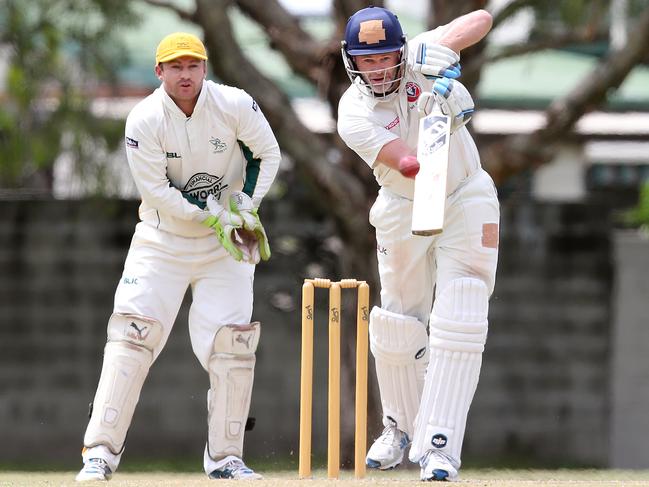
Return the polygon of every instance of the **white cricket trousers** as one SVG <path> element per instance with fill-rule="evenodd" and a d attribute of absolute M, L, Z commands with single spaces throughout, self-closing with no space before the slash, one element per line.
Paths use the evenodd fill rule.
<path fill-rule="evenodd" d="M 125 263 L 123 274 L 115 294 L 114 312 L 140 315 L 158 320 L 164 331 L 162 339 L 154 352 L 154 361 L 167 341 L 187 289 L 191 286 L 192 302 L 189 312 L 189 334 L 194 353 L 205 370 L 207 369 L 215 334 L 221 326 L 229 324 L 249 324 L 252 317 L 254 265 L 235 261 L 223 248 L 215 235 L 199 238 L 186 238 L 162 231 L 141 222 L 137 225 Z"/>
<path fill-rule="evenodd" d="M 447 197 L 443 233 L 431 237 L 411 235 L 412 201 L 397 195 L 386 188 L 381 188 L 378 197 L 370 211 L 370 222 L 376 230 L 378 268 L 381 282 L 381 308 L 392 312 L 415 317 L 425 324 L 429 321 L 435 289 L 442 290 L 451 280 L 463 277 L 475 277 L 484 280 L 491 295 L 494 289 L 498 252 L 499 206 L 496 190 L 492 179 L 483 169 L 479 169 L 460 184 L 456 190 Z"/>

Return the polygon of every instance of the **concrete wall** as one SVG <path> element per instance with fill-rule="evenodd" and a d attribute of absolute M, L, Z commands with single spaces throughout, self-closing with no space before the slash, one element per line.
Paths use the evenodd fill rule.
<path fill-rule="evenodd" d="M 615 260 L 616 266 L 615 305 L 611 335 L 612 353 L 611 386 L 612 396 L 610 430 L 611 438 L 610 465 L 616 468 L 649 468 L 649 457 L 647 453 L 647 443 L 649 436 L 649 416 L 646 411 L 649 400 L 649 280 L 649 237 L 635 232 L 618 232 L 615 236 Z"/>
<path fill-rule="evenodd" d="M 559 463 L 606 465 L 609 460 L 611 298 L 612 281 L 611 248 L 604 207 L 577 205 L 538 205 L 514 200 L 503 207 L 501 259 L 498 278 L 490 310 L 490 330 L 481 379 L 470 416 L 464 458 L 484 462 L 517 457 L 535 464 Z M 111 311 L 113 295 L 137 216 L 135 201 L 0 201 L 0 457 L 4 461 L 28 461 L 36 457 L 76 468 L 89 404 L 99 377 L 106 322 Z M 299 416 L 300 290 L 302 277 L 319 273 L 317 266 L 333 260 L 321 244 L 329 229 L 295 214 L 288 203 L 268 202 L 264 210 L 274 252 L 273 260 L 258 267 L 255 283 L 256 301 L 254 318 L 263 321 L 251 415 L 257 417 L 257 427 L 247 435 L 246 454 L 270 460 L 297 456 L 297 433 Z M 205 402 L 208 379 L 190 350 L 186 324 L 187 310 L 185 302 L 167 347 L 150 372 L 129 435 L 127 457 L 151 457 L 175 455 L 195 457 L 198 470 L 206 432 Z M 325 365 L 316 367 L 314 451 L 326 450 Z M 325 364 L 326 346 L 316 350 L 316 363 Z M 325 344 L 324 326 L 315 341 Z"/>

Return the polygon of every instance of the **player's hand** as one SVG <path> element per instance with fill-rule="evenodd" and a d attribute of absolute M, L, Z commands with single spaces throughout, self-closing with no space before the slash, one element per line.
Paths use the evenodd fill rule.
<path fill-rule="evenodd" d="M 206 205 L 209 215 L 202 223 L 204 225 L 214 230 L 220 242 L 225 249 L 235 260 L 240 261 L 243 259 L 243 253 L 240 247 L 235 244 L 236 238 L 235 230 L 242 228 L 243 224 L 242 218 L 230 209 L 226 209 L 211 195 L 207 198 Z"/>
<path fill-rule="evenodd" d="M 260 258 L 265 261 L 269 259 L 271 254 L 268 239 L 264 228 L 259 217 L 257 208 L 254 207 L 252 200 L 246 193 L 240 192 L 233 192 L 230 196 L 230 208 L 236 214 L 242 218 L 242 229 L 237 232 L 243 242 L 242 249 L 244 253 L 248 252 L 249 257 L 253 262 L 256 256 L 256 262 L 250 263 L 258 263 Z M 250 242 L 251 238 L 256 241 L 256 248 L 253 248 L 253 244 Z"/>
<path fill-rule="evenodd" d="M 451 134 L 467 123 L 471 118 L 474 112 L 475 108 L 473 100 L 467 89 L 459 81 L 447 78 L 439 78 L 435 80 L 432 88 L 432 92 L 425 92 L 421 94 L 418 100 L 418 109 L 421 116 L 425 116 L 431 113 L 435 104 L 438 104 L 442 113 L 451 117 Z"/>
<path fill-rule="evenodd" d="M 416 157 L 412 155 L 408 155 L 400 158 L 398 167 L 400 172 L 404 177 L 414 179 L 418 172 L 420 168 L 420 164 Z"/>
<path fill-rule="evenodd" d="M 460 57 L 456 52 L 449 48 L 436 43 L 426 42 L 421 42 L 418 47 L 413 69 L 417 72 L 421 72 L 427 78 L 441 77 L 452 78 L 459 78 L 461 74 L 461 67 L 459 63 Z"/>

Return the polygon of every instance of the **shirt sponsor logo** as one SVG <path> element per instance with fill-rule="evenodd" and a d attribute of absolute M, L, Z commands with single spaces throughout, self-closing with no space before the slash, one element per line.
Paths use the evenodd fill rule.
<path fill-rule="evenodd" d="M 139 143 L 137 140 L 127 137 L 126 138 L 126 146 L 128 147 L 137 149 L 139 147 Z"/>
<path fill-rule="evenodd" d="M 207 173 L 197 173 L 190 177 L 190 178 L 182 190 L 183 193 L 203 203 L 207 200 L 208 196 L 211 194 L 218 200 L 220 200 L 221 194 L 229 185 L 223 183 L 223 176 L 218 177 Z"/>
<path fill-rule="evenodd" d="M 407 100 L 409 103 L 413 103 L 418 100 L 421 93 L 421 89 L 419 85 L 413 82 L 407 82 L 405 90 L 406 90 Z"/>
<path fill-rule="evenodd" d="M 166 156 L 168 159 L 175 158 L 181 158 L 181 156 L 176 152 L 166 152 Z"/>
<path fill-rule="evenodd" d="M 397 115 L 397 118 L 396 118 L 386 126 L 384 127 L 388 130 L 390 130 L 395 127 L 400 123 L 399 117 Z"/>
<path fill-rule="evenodd" d="M 214 147 L 214 153 L 219 153 L 223 152 L 227 149 L 227 145 L 224 141 L 223 143 L 219 138 L 211 137 L 210 142 Z"/>

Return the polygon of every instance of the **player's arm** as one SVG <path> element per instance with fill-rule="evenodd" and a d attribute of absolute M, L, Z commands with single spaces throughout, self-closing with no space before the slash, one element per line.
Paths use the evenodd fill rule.
<path fill-rule="evenodd" d="M 419 72 L 430 79 L 441 77 L 455 79 L 461 76 L 460 59 L 460 51 L 478 42 L 486 36 L 492 25 L 492 17 L 486 10 L 477 10 L 457 18 L 448 24 L 439 27 L 433 30 L 419 35 L 413 40 L 414 52 L 414 63 L 413 68 L 415 72 Z"/>
<path fill-rule="evenodd" d="M 419 164 L 416 158 L 416 151 L 407 146 L 405 142 L 401 138 L 397 138 L 386 144 L 381 148 L 377 156 L 376 161 L 392 169 L 399 171 L 403 176 L 413 178 L 417 173 L 419 169 Z"/>
<path fill-rule="evenodd" d="M 243 191 L 230 194 L 230 207 L 236 214 L 242 218 L 243 226 L 238 232 L 237 246 L 243 254 L 246 261 L 255 264 L 261 260 L 269 260 L 271 253 L 267 236 L 258 213 L 258 208 L 276 176 L 279 167 L 281 156 L 278 144 L 271 128 L 256 102 L 246 93 L 240 89 L 238 104 L 238 117 L 237 138 L 243 151 L 246 164 Z"/>
<path fill-rule="evenodd" d="M 254 207 L 257 208 L 270 188 L 278 172 L 281 156 L 279 146 L 270 126 L 257 103 L 243 90 L 239 90 L 237 139 L 241 145 L 246 161 L 245 175 L 243 192 L 252 199 Z"/>
<path fill-rule="evenodd" d="M 165 213 L 180 219 L 200 222 L 209 216 L 208 212 L 187 201 L 179 190 L 172 186 L 167 175 L 166 155 L 144 121 L 127 119 L 126 128 L 126 150 L 129 166 L 135 183 L 142 198 L 151 206 Z"/>
<path fill-rule="evenodd" d="M 458 53 L 464 49 L 477 43 L 485 37 L 492 27 L 493 20 L 491 14 L 485 10 L 477 10 L 461 16 L 442 27 L 443 33 L 438 42 Z"/>

